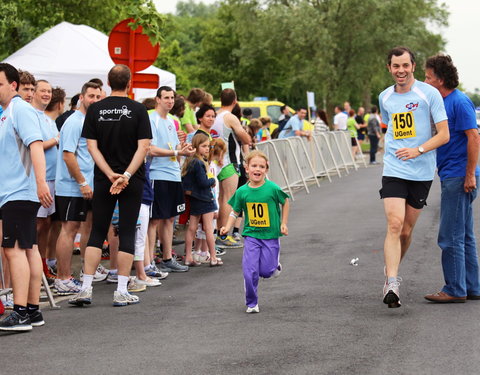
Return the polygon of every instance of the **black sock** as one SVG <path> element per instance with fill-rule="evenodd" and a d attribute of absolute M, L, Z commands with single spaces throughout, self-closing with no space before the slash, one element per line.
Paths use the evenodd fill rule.
<path fill-rule="evenodd" d="M 239 232 L 239 228 L 238 227 L 234 227 L 233 229 L 233 233 L 238 233 Z"/>
<path fill-rule="evenodd" d="M 27 306 L 27 310 L 28 314 L 32 314 L 39 310 L 39 305 L 35 305 L 28 303 Z"/>
<path fill-rule="evenodd" d="M 15 304 L 13 310 L 19 314 L 20 316 L 25 317 L 27 314 L 27 307 Z"/>
<path fill-rule="evenodd" d="M 218 233 L 216 227 L 214 230 L 214 235 L 216 235 Z"/>
<path fill-rule="evenodd" d="M 168 258 L 170 259 L 163 259 L 163 262 L 167 262 L 171 261 L 172 258 Z"/>

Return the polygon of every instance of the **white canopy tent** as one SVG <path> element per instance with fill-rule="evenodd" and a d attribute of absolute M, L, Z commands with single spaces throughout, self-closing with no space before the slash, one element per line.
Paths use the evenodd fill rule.
<path fill-rule="evenodd" d="M 34 75 L 36 79 L 44 79 L 48 81 L 54 86 L 59 86 L 66 90 L 67 97 L 71 97 L 79 92 L 83 84 L 93 78 L 100 78 L 105 84 L 104 88 L 109 94 L 109 89 L 107 85 L 107 76 L 108 72 L 114 64 L 108 53 L 108 36 L 97 30 L 85 25 L 76 25 L 66 22 L 62 22 L 41 35 L 7 58 L 3 61 L 8 63 L 19 69 L 28 71 Z M 141 72 L 158 74 L 160 79 L 160 85 L 166 85 L 175 89 L 176 76 L 170 72 L 151 66 Z M 156 90 L 146 89 L 134 89 L 135 100 L 156 96 Z"/>

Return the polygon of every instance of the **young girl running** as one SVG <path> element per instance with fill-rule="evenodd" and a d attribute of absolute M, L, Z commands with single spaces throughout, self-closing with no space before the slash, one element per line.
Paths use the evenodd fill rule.
<path fill-rule="evenodd" d="M 282 191 L 278 185 L 271 181 L 266 179 L 266 174 L 268 170 L 268 157 L 263 153 L 256 150 L 249 153 L 245 158 L 245 164 L 246 172 L 249 178 L 249 182 L 238 189 L 228 202 L 233 208 L 226 226 L 221 228 L 221 234 L 228 233 L 240 212 L 245 213 L 245 222 L 243 231 L 244 241 L 244 250 L 242 263 L 245 285 L 247 313 L 259 313 L 257 289 L 259 277 L 267 278 L 278 276 L 282 269 L 279 259 L 280 246 L 278 238 L 282 235 L 289 235 L 287 226 L 289 210 L 288 195 Z M 280 205 L 283 207 L 280 213 Z"/>
<path fill-rule="evenodd" d="M 182 181 L 185 194 L 190 195 L 190 216 L 189 225 L 185 235 L 185 265 L 192 266 L 200 265 L 200 263 L 194 260 L 192 256 L 192 243 L 200 218 L 202 220 L 210 255 L 210 266 L 219 266 L 223 265 L 222 259 L 216 257 L 215 242 L 213 234 L 213 219 L 217 206 L 211 189 L 215 184 L 215 178 L 208 178 L 207 174 L 208 166 L 205 160 L 208 158 L 210 146 L 209 136 L 201 133 L 194 136 L 192 140 L 192 147 L 197 150 L 194 156 L 187 158 L 182 169 Z"/>

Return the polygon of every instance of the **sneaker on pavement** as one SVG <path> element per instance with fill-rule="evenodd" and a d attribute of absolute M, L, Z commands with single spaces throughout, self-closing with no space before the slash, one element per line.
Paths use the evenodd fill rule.
<path fill-rule="evenodd" d="M 216 254 L 216 256 L 222 256 L 226 254 L 226 251 L 224 249 L 217 246 L 215 246 Z"/>
<path fill-rule="evenodd" d="M 106 280 L 109 283 L 118 283 L 118 275 L 119 274 L 115 273 L 108 272 L 108 274 Z"/>
<path fill-rule="evenodd" d="M 148 268 L 149 269 L 145 270 L 147 276 L 150 277 L 161 279 L 165 279 L 168 275 L 168 272 L 162 272 L 155 264 L 151 264 Z"/>
<path fill-rule="evenodd" d="M 282 271 L 282 267 L 281 263 L 279 263 L 277 268 L 275 270 L 273 274 L 271 275 L 275 278 L 279 277 Z"/>
<path fill-rule="evenodd" d="M 162 283 L 156 278 L 147 277 L 147 279 L 146 280 L 136 279 L 137 284 L 144 285 L 148 287 L 154 287 L 162 285 Z"/>
<path fill-rule="evenodd" d="M 120 293 L 119 291 L 115 291 L 114 294 L 113 302 L 113 306 L 126 306 L 130 304 L 135 304 L 139 303 L 139 297 L 135 295 L 132 295 L 127 292 L 128 293 Z"/>
<path fill-rule="evenodd" d="M 166 262 L 164 261 L 162 262 L 165 267 L 170 269 L 172 273 L 173 272 L 186 272 L 190 269 L 188 268 L 190 267 L 179 264 L 175 258 L 173 258 Z"/>
<path fill-rule="evenodd" d="M 217 237 L 215 243 L 216 246 L 222 248 L 238 248 L 244 246 L 240 243 L 239 243 L 232 238 L 231 236 L 228 236 L 224 239 L 220 238 L 222 237 Z"/>
<path fill-rule="evenodd" d="M 37 310 L 31 314 L 28 314 L 30 318 L 31 324 L 34 328 L 35 327 L 43 326 L 45 323 L 43 316 L 40 310 Z"/>
<path fill-rule="evenodd" d="M 237 242 L 241 242 L 243 237 L 242 236 L 239 232 L 236 232 L 232 234 L 232 238 Z"/>
<path fill-rule="evenodd" d="M 66 295 L 74 295 L 80 292 L 81 290 L 79 283 L 76 283 L 73 278 L 66 280 L 55 279 L 55 288 L 57 291 L 57 295 L 63 296 Z"/>
<path fill-rule="evenodd" d="M 24 331 L 28 331 L 32 330 L 32 325 L 28 314 L 24 317 L 23 317 L 15 311 L 11 312 L 7 317 L 0 321 L 0 331 L 15 331 L 19 332 Z"/>
<path fill-rule="evenodd" d="M 147 286 L 144 284 L 140 284 L 136 278 L 137 277 L 129 277 L 129 279 L 127 287 L 128 292 L 142 292 L 146 290 Z"/>
<path fill-rule="evenodd" d="M 399 297 L 399 289 L 400 283 L 398 277 L 396 280 L 389 283 L 386 282 L 383 289 L 384 299 L 383 297 L 383 302 L 388 305 L 389 308 L 397 308 L 401 306 L 401 303 Z"/>
<path fill-rule="evenodd" d="M 246 313 L 260 313 L 259 308 L 258 304 L 252 307 L 247 307 Z"/>
<path fill-rule="evenodd" d="M 92 291 L 93 289 L 94 288 L 90 287 L 85 290 L 81 291 L 78 293 L 68 301 L 68 303 L 74 305 L 78 306 L 82 306 L 85 304 L 91 304 L 92 298 Z"/>
<path fill-rule="evenodd" d="M 13 310 L 13 304 L 14 306 L 13 299 L 13 294 L 9 293 L 10 294 L 4 295 L 0 297 L 4 306 L 5 310 Z"/>

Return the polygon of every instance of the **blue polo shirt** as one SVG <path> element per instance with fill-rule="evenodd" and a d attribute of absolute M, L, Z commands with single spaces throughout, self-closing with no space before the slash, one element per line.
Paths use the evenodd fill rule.
<path fill-rule="evenodd" d="M 30 153 L 28 148 L 31 143 L 35 141 L 42 141 L 42 134 L 40 128 L 39 120 L 35 110 L 30 104 L 24 101 L 19 96 L 15 96 L 0 117 L 0 158 L 1 162 L 0 173 L 0 208 L 9 201 L 24 200 L 39 202 L 36 190 L 36 183 L 31 161 Z"/>
<path fill-rule="evenodd" d="M 303 120 L 298 119 L 298 115 L 293 115 L 288 121 L 283 129 L 279 134 L 278 138 L 286 138 L 295 136 L 295 131 L 302 130 L 303 128 Z"/>
<path fill-rule="evenodd" d="M 49 118 L 44 112 L 37 109 L 36 111 L 40 122 L 40 126 L 44 142 L 55 137 L 58 135 L 58 130 L 54 121 Z M 45 151 L 46 167 L 46 180 L 49 181 L 55 180 L 58 149 L 57 149 L 56 145 Z"/>
<path fill-rule="evenodd" d="M 63 158 L 64 151 L 74 153 L 81 172 L 89 186 L 93 189 L 94 162 L 87 148 L 87 142 L 85 138 L 81 136 L 85 115 L 81 112 L 77 110 L 71 115 L 67 119 L 61 129 L 60 134 L 60 139 L 55 182 L 55 193 L 57 196 L 72 197 L 82 197 L 80 188 L 77 182 L 70 174 Z"/>
<path fill-rule="evenodd" d="M 467 164 L 467 146 L 468 140 L 464 130 L 477 129 L 475 107 L 469 97 L 457 89 L 444 98 L 444 103 L 448 118 L 448 123 L 450 134 L 450 139 L 448 143 L 442 146 L 437 149 L 437 162 L 438 174 L 441 180 L 454 177 L 465 177 Z M 479 176 L 479 167 L 477 166 L 474 175 Z"/>
<path fill-rule="evenodd" d="M 152 141 L 152 145 L 165 149 L 175 150 L 177 145 L 180 143 L 177 134 L 173 120 L 169 118 L 165 119 L 161 118 L 157 111 L 155 111 L 149 115 L 153 137 Z M 176 157 L 170 156 L 165 157 L 153 157 L 150 169 L 150 180 L 159 180 L 181 182 L 181 177 L 180 166 Z"/>

